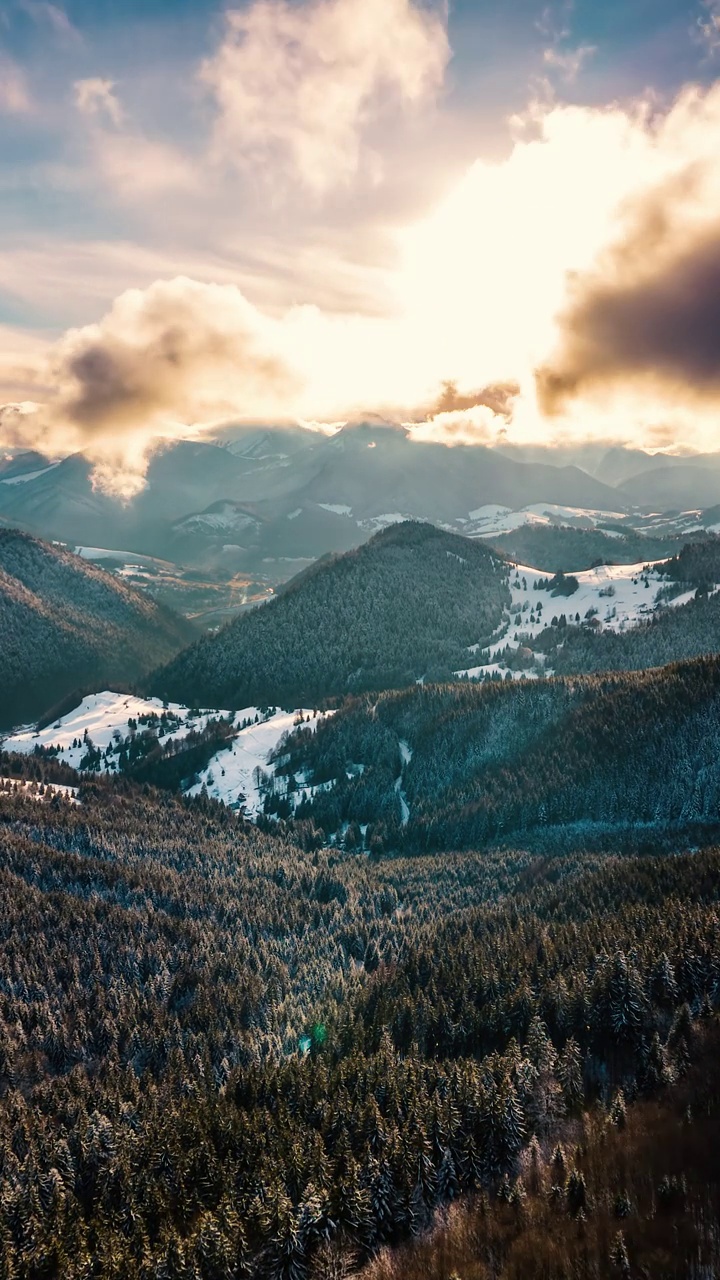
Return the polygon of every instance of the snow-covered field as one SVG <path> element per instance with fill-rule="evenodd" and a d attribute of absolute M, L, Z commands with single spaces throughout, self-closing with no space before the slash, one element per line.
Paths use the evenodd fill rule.
<path fill-rule="evenodd" d="M 462 531 L 469 536 L 482 537 L 510 532 L 527 524 L 558 525 L 570 525 L 589 529 L 608 522 L 625 521 L 627 517 L 622 513 L 564 506 L 550 503 L 535 503 L 516 511 L 496 504 L 487 504 L 468 513 L 467 527 Z"/>
<path fill-rule="evenodd" d="M 171 703 L 166 706 L 158 699 L 146 699 L 107 691 L 84 698 L 77 708 L 38 733 L 33 727 L 22 728 L 6 738 L 2 745 L 6 751 L 31 754 L 36 747 L 57 749 L 58 758 L 77 769 L 93 747 L 100 752 L 99 772 L 118 773 L 120 751 L 129 745 L 133 734 L 149 727 L 153 727 L 162 743 L 185 738 L 191 731 L 202 732 L 210 720 L 231 715 L 228 711 L 204 710 L 194 715 L 187 707 Z M 212 797 L 236 807 L 244 806 L 248 816 L 256 815 L 262 803 L 256 780 L 256 770 L 268 771 L 268 757 L 275 751 L 283 736 L 303 721 L 313 730 L 323 715 L 306 709 L 289 712 L 248 707 L 234 713 L 234 730 L 229 747 L 216 753 L 188 794 L 198 794 L 204 786 Z"/>
<path fill-rule="evenodd" d="M 54 462 L 45 467 L 38 470 L 23 473 L 12 477 L 0 478 L 0 483 L 10 486 L 14 486 L 32 481 L 42 476 L 55 469 L 59 464 L 59 462 Z"/>
<path fill-rule="evenodd" d="M 198 795 L 204 786 L 211 797 L 230 805 L 242 803 L 247 817 L 255 817 L 262 808 L 262 795 L 257 783 L 257 770 L 272 772 L 267 759 L 276 749 L 284 734 L 291 732 L 302 720 L 313 732 L 323 714 L 301 709 L 293 713 L 277 712 L 268 719 L 239 730 L 229 749 L 218 753 L 199 777 L 199 781 L 188 791 L 190 795 Z M 254 709 L 238 712 L 237 722 L 241 723 Z"/>
<path fill-rule="evenodd" d="M 487 651 L 489 660 L 485 665 L 470 667 L 455 674 L 472 678 L 483 678 L 505 672 L 497 660 L 506 648 L 517 649 L 525 646 L 551 624 L 553 618 L 564 614 L 569 622 L 583 622 L 602 630 L 621 632 L 640 624 L 659 608 L 683 606 L 695 597 L 694 588 L 670 600 L 657 601 L 658 591 L 669 582 L 657 571 L 660 561 L 653 564 L 605 565 L 571 575 L 578 580 L 578 589 L 570 596 L 554 595 L 536 584 L 552 576 L 526 566 L 518 566 L 511 571 L 509 583 L 512 599 L 503 628 Z M 537 677 L 537 669 L 513 673 L 514 678 Z M 478 646 L 471 646 L 469 653 L 477 652 Z"/>
<path fill-rule="evenodd" d="M 77 546 L 74 550 L 77 555 L 88 561 L 114 561 L 126 567 L 170 568 L 175 567 L 168 562 L 155 557 L 134 552 L 122 550 L 95 547 Z"/>
<path fill-rule="evenodd" d="M 85 697 L 77 708 L 38 733 L 34 727 L 23 728 L 4 740 L 4 750 L 29 754 L 38 746 L 42 748 L 58 748 L 59 758 L 72 767 L 78 768 L 88 749 L 87 737 L 94 746 L 103 752 L 118 745 L 118 740 L 126 740 L 130 734 L 129 719 L 135 720 L 142 729 L 142 719 L 153 716 L 161 717 L 164 709 L 162 701 L 106 691 Z M 191 730 L 203 731 L 209 719 L 225 713 L 210 711 L 191 718 L 187 708 L 168 703 L 167 716 L 179 718 L 177 725 L 172 719 L 163 741 L 185 737 Z M 117 757 L 113 755 L 102 763 L 102 772 L 117 772 Z"/>

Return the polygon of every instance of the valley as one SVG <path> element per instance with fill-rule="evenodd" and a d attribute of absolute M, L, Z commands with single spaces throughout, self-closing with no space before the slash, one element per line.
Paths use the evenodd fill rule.
<path fill-rule="evenodd" d="M 0 1254 L 23 1280 L 46 1275 L 88 1280 L 76 1260 L 91 1255 L 97 1273 L 160 1280 L 448 1278 L 493 1261 L 501 1280 L 552 1275 L 552 1257 L 592 1256 L 596 1274 L 613 1274 L 630 1255 L 650 1268 L 715 1254 L 717 1168 L 701 1127 L 717 1121 L 709 1091 L 720 1004 L 718 905 L 720 821 L 720 543 L 716 513 L 642 513 L 548 501 L 474 506 L 458 520 L 404 520 L 401 501 L 358 509 L 337 486 L 312 507 L 294 497 L 281 517 L 220 498 L 155 540 L 85 539 L 70 548 L 0 528 L 0 636 L 8 679 L 0 754 L 0 883 L 5 981 L 0 987 L 0 1155 L 7 1186 L 0 1212 Z M 249 451 L 255 478 L 289 468 Z M 63 466 L 40 468 L 11 488 L 47 483 Z M 289 470 L 312 467 L 301 440 Z"/>

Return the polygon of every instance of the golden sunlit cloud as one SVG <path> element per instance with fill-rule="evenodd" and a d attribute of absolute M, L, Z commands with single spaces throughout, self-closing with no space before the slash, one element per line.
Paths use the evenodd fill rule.
<path fill-rule="evenodd" d="M 411 438 L 444 442 L 555 441 L 593 439 L 717 448 L 720 222 L 720 86 L 686 90 L 664 115 L 642 102 L 630 110 L 550 106 L 534 108 L 534 133 L 519 135 L 507 159 L 498 163 L 476 162 L 430 216 L 397 234 L 397 263 L 385 272 L 386 315 L 337 314 L 302 305 L 271 316 L 254 306 L 235 285 L 216 285 L 180 278 L 123 294 L 100 323 L 72 331 L 36 363 L 37 392 L 24 381 L 22 399 L 44 400 L 44 409 L 21 418 L 26 443 L 84 450 L 102 470 L 102 482 L 128 491 L 140 483 L 148 451 L 157 435 L 188 435 L 223 416 L 241 421 L 334 423 L 373 414 L 415 424 Z"/>
<path fill-rule="evenodd" d="M 225 36 L 218 50 L 203 65 L 200 76 L 216 100 L 219 112 L 215 133 L 216 154 L 226 164 L 251 168 L 280 187 L 289 174 L 318 196 L 347 183 L 360 168 L 366 126 L 386 114 L 389 104 L 414 105 L 432 100 L 442 83 L 450 53 L 446 30 L 446 13 L 405 0 L 313 0 L 301 7 L 283 0 L 258 0 L 247 8 L 229 11 L 225 16 Z"/>
<path fill-rule="evenodd" d="M 149 449 L 158 437 L 180 438 L 193 433 L 193 422 L 230 414 L 240 402 L 249 413 L 280 413 L 301 380 L 275 351 L 273 322 L 265 319 L 233 286 L 206 285 L 183 278 L 157 283 L 146 290 L 130 290 L 118 298 L 110 312 L 97 324 L 70 331 L 49 351 L 38 371 L 52 387 L 52 395 L 36 411 L 19 415 L 6 411 L 0 420 L 0 440 L 42 447 L 53 453 L 82 450 L 94 463 L 97 483 L 127 497 L 142 487 Z"/>

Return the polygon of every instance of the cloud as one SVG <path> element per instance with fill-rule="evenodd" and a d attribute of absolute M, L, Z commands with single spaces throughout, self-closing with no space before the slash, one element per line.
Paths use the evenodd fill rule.
<path fill-rule="evenodd" d="M 572 49 L 562 49 L 554 47 L 544 49 L 543 60 L 548 67 L 559 72 L 564 80 L 568 83 L 573 83 L 577 78 L 584 65 L 596 53 L 596 47 L 591 45 L 582 45 Z"/>
<path fill-rule="evenodd" d="M 46 0 L 19 0 L 18 7 L 23 12 L 38 26 L 48 27 L 62 42 L 76 44 L 83 42 L 80 33 L 71 21 L 63 8 Z"/>
<path fill-rule="evenodd" d="M 97 170 L 102 177 L 103 184 L 128 203 L 142 206 L 172 192 L 196 193 L 201 185 L 197 168 L 184 153 L 172 144 L 146 137 L 140 132 L 127 126 L 127 115 L 117 94 L 114 80 L 93 77 L 74 82 L 75 103 L 79 112 L 91 122 L 90 141 L 94 151 Z"/>
<path fill-rule="evenodd" d="M 545 6 L 535 24 L 536 29 L 545 37 L 557 43 L 567 38 L 570 34 L 569 22 L 574 8 L 574 0 L 561 0 L 560 4 L 553 4 Z"/>
<path fill-rule="evenodd" d="M 42 401 L 43 409 L 22 419 L 27 442 L 61 450 L 83 449 L 102 470 L 102 481 L 128 491 L 140 484 L 147 453 L 159 435 L 180 436 L 222 419 L 335 422 L 373 413 L 412 424 L 413 438 L 491 442 L 507 431 L 510 442 L 604 440 L 717 447 L 717 352 L 720 242 L 720 85 L 687 90 L 663 113 L 652 100 L 600 109 L 554 104 L 534 108 L 535 133 L 518 139 L 504 160 L 475 162 L 428 216 L 395 232 L 395 250 L 384 269 L 367 270 L 374 292 L 388 299 L 385 308 L 363 312 L 360 302 L 334 307 L 332 284 L 341 269 L 329 252 L 309 261 L 304 279 L 321 278 L 330 300 L 318 305 L 288 305 L 288 285 L 266 295 L 251 266 L 267 248 L 267 274 L 281 275 L 287 266 L 276 241 L 237 237 L 237 259 L 198 256 L 182 264 L 199 279 L 158 279 L 170 272 L 175 249 L 135 259 L 132 245 L 116 256 L 96 244 L 86 261 L 66 253 L 57 271 L 106 271 L 103 288 L 122 289 L 128 277 L 148 287 L 124 292 L 98 324 L 74 329 L 39 358 L 10 360 L 5 399 Z M 16 290 L 20 268 L 37 290 L 61 280 L 48 260 L 25 255 L 13 274 L 0 251 L 0 285 Z M 107 304 L 85 297 L 98 315 Z"/>
<path fill-rule="evenodd" d="M 398 418 L 407 426 L 424 426 L 442 417 L 458 421 L 470 411 L 477 409 L 489 409 L 493 415 L 507 420 L 512 417 L 513 404 L 521 389 L 518 383 L 510 381 L 491 384 L 476 390 L 460 391 L 456 380 L 443 380 L 440 391 L 424 404 L 398 411 L 386 410 L 386 416 Z"/>
<path fill-rule="evenodd" d="M 417 443 L 434 443 L 448 446 L 467 445 L 496 445 L 507 436 L 507 417 L 504 412 L 496 413 L 489 405 L 477 404 L 466 409 L 439 412 L 425 422 L 402 424 L 408 427 L 411 440 Z"/>
<path fill-rule="evenodd" d="M 20 67 L 10 58 L 0 53 L 0 114 L 17 115 L 28 114 L 32 109 L 32 103 L 25 75 Z"/>
<path fill-rule="evenodd" d="M 280 170 L 319 197 L 350 182 L 360 168 L 366 129 L 372 122 L 401 106 L 419 106 L 431 100 L 440 88 L 450 55 L 444 15 L 408 0 L 312 0 L 301 6 L 282 0 L 257 0 L 246 9 L 227 12 L 224 38 L 217 52 L 204 62 L 200 76 L 215 98 L 219 112 L 215 137 L 217 153 L 230 164 L 276 175 Z"/>
<path fill-rule="evenodd" d="M 5 415 L 0 423 L 0 443 L 19 443 L 43 447 L 52 453 L 81 449 L 95 464 L 96 479 L 105 487 L 128 496 L 142 486 L 148 450 L 159 436 L 180 438 L 193 433 L 197 422 L 240 410 L 252 418 L 279 411 L 300 379 L 274 350 L 273 327 L 233 286 L 204 285 L 181 277 L 121 295 L 100 323 L 71 331 L 49 351 L 45 364 L 37 369 L 52 389 L 44 404 L 34 413 Z"/>
<path fill-rule="evenodd" d="M 144 202 L 164 197 L 173 192 L 186 195 L 198 192 L 198 170 L 175 146 L 133 133 L 110 134 L 105 134 L 97 139 L 98 164 L 105 180 L 124 201 L 142 206 Z"/>
<path fill-rule="evenodd" d="M 109 79 L 96 77 L 79 80 L 74 85 L 76 107 L 84 114 L 92 117 L 99 116 L 107 118 L 112 124 L 119 127 L 122 123 L 124 118 L 123 108 L 115 92 L 115 82 Z"/>
<path fill-rule="evenodd" d="M 603 395 L 633 384 L 651 394 L 680 397 L 690 402 L 720 405 L 720 217 L 716 216 L 719 172 L 707 163 L 691 165 L 625 206 L 625 233 L 600 255 L 592 270 L 577 276 L 570 284 L 568 304 L 559 316 L 560 342 L 552 358 L 537 371 L 541 406 L 548 413 L 556 412 L 574 398 L 591 393 Z"/>
<path fill-rule="evenodd" d="M 702 7 L 703 13 L 697 18 L 695 32 L 705 46 L 709 56 L 714 56 L 720 49 L 720 0 L 703 0 Z"/>
<path fill-rule="evenodd" d="M 512 400 L 520 394 L 519 383 L 511 382 L 490 385 L 474 392 L 460 393 L 455 382 L 447 380 L 443 385 L 441 395 L 432 407 L 427 416 L 434 417 L 440 414 L 463 412 L 477 407 L 486 407 L 498 416 L 510 417 L 512 413 Z"/>
<path fill-rule="evenodd" d="M 430 442 L 448 445 L 495 444 L 506 436 L 508 423 L 512 420 L 514 403 L 521 390 L 519 384 L 512 382 L 492 384 L 474 391 L 460 392 L 456 381 L 448 380 L 442 384 L 440 393 L 424 406 L 399 414 L 388 411 L 386 416 L 398 418 L 409 431 L 411 439 L 415 442 Z"/>

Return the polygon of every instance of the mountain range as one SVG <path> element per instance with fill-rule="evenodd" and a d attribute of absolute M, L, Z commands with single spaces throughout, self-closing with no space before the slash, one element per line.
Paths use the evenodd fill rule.
<path fill-rule="evenodd" d="M 130 503 L 123 503 L 93 487 L 90 463 L 79 454 L 52 462 L 35 453 L 15 456 L 0 464 L 0 521 L 75 547 L 85 545 L 132 551 L 227 575 L 243 571 L 282 581 L 301 563 L 309 563 L 326 552 L 350 550 L 385 524 L 403 518 L 427 520 L 462 533 L 480 509 L 499 506 L 515 513 L 537 503 L 619 518 L 641 532 L 649 511 L 703 510 L 720 504 L 720 463 L 716 455 L 681 458 L 620 449 L 580 451 L 419 443 L 408 429 L 376 422 L 345 427 L 332 436 L 299 428 L 229 428 L 214 439 L 163 445 L 150 461 L 146 487 Z M 708 526 L 700 513 L 695 523 Z"/>

